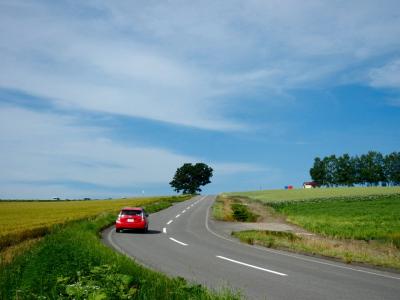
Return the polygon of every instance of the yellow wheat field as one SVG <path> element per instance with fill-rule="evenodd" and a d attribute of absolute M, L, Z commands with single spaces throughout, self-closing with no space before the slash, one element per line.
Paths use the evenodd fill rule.
<path fill-rule="evenodd" d="M 165 197 L 153 197 L 151 198 L 133 198 L 113 200 L 68 201 L 47 201 L 39 202 L 17 201 L 10 202 L 0 201 L 0 249 L 26 239 L 42 235 L 53 225 L 65 223 L 69 221 L 77 220 L 94 216 L 104 212 L 116 212 L 125 206 L 142 206 L 160 201 Z"/>

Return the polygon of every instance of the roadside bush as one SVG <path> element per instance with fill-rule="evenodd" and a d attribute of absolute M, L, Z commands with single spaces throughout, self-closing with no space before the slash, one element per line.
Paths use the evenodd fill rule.
<path fill-rule="evenodd" d="M 233 218 L 237 221 L 246 222 L 255 222 L 258 216 L 252 213 L 245 205 L 238 203 L 232 203 L 231 206 Z"/>

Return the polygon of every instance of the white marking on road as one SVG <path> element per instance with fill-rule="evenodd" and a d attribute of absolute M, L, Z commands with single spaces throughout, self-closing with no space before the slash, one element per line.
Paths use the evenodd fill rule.
<path fill-rule="evenodd" d="M 209 212 L 214 201 L 212 201 L 206 212 L 205 224 L 206 230 L 217 237 L 236 244 L 260 250 L 266 252 L 273 253 L 279 255 L 293 258 L 314 263 L 325 265 L 337 268 L 359 272 L 377 276 L 387 278 L 393 279 L 400 280 L 400 277 L 397 277 L 379 273 L 369 271 L 335 264 L 327 262 L 319 261 L 309 258 L 303 257 L 293 254 L 285 253 L 278 250 L 274 250 L 266 248 L 261 246 L 251 245 L 245 244 L 241 242 L 227 238 L 215 232 L 209 228 L 208 224 L 209 216 Z"/>
<path fill-rule="evenodd" d="M 171 237 L 169 239 L 179 244 L 184 246 L 188 246 L 188 244 L 182 242 L 175 239 Z"/>
<path fill-rule="evenodd" d="M 268 269 L 264 268 L 249 264 L 235 260 L 221 256 L 215 256 L 218 258 L 228 261 L 238 264 L 242 265 L 259 270 L 275 274 L 281 276 L 287 276 L 287 274 L 282 273 Z"/>
<path fill-rule="evenodd" d="M 163 231 L 163 233 L 166 234 L 167 232 L 166 228 L 164 226 Z"/>
<path fill-rule="evenodd" d="M 186 211 L 187 210 L 183 210 L 182 213 L 185 213 Z"/>
<path fill-rule="evenodd" d="M 177 214 L 175 218 L 179 218 L 181 214 L 178 214 L 178 216 Z"/>
<path fill-rule="evenodd" d="M 115 229 L 111 229 L 113 230 L 110 230 L 107 236 L 108 241 L 112 244 L 111 245 L 121 253 L 126 254 L 124 255 L 128 255 L 128 253 L 126 252 L 113 241 L 112 236 L 112 235 L 115 231 Z"/>
<path fill-rule="evenodd" d="M 171 224 L 173 221 L 174 220 L 169 220 L 167 223 L 167 225 Z"/>

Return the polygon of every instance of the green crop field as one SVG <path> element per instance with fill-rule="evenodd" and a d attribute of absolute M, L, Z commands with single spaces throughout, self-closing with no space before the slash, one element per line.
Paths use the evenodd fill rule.
<path fill-rule="evenodd" d="M 400 247 L 400 187 L 359 187 L 355 188 L 329 188 L 261 191 L 240 193 L 231 193 L 237 196 L 245 196 L 265 203 L 286 216 L 289 221 L 302 227 L 312 232 L 336 238 L 367 240 L 379 240 L 393 242 Z"/>
<path fill-rule="evenodd" d="M 242 201 L 257 201 L 271 207 L 278 213 L 286 217 L 286 220 L 316 234 L 318 238 L 302 236 L 292 240 L 286 236 L 278 236 L 272 232 L 257 231 L 237 232 L 233 234 L 243 241 L 271 247 L 316 254 L 337 258 L 347 262 L 355 261 L 399 269 L 400 265 L 400 187 L 357 187 L 355 188 L 330 188 L 260 191 L 237 193 L 225 193 L 224 198 L 241 197 Z"/>
<path fill-rule="evenodd" d="M 232 195 L 243 196 L 262 201 L 266 203 L 274 202 L 304 200 L 327 198 L 361 197 L 366 197 L 378 195 L 387 195 L 400 194 L 400 187 L 352 187 L 348 188 L 326 188 L 304 189 L 282 190 L 272 190 L 252 191 L 246 192 L 224 193 L 227 195 Z"/>
<path fill-rule="evenodd" d="M 288 220 L 293 223 L 299 225 L 308 230 L 322 235 L 337 238 L 364 240 L 378 240 L 388 242 L 392 242 L 400 248 L 400 195 L 386 195 L 384 196 L 371 196 L 367 198 L 359 198 L 355 197 L 348 199 L 321 200 L 281 203 L 271 204 L 275 209 L 287 216 Z"/>

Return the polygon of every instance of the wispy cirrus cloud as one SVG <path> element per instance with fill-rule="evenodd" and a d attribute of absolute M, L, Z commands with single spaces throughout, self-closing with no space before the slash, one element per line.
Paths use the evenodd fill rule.
<path fill-rule="evenodd" d="M 372 69 L 369 73 L 370 84 L 375 87 L 391 88 L 400 89 L 400 59 L 396 59 L 386 64 L 381 67 Z"/>

